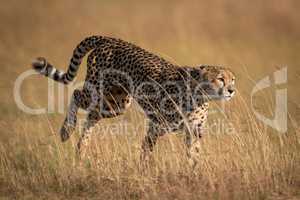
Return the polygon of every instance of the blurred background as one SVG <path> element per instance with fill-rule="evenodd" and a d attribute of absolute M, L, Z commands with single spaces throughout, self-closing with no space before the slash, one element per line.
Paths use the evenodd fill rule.
<path fill-rule="evenodd" d="M 143 176 L 136 186 L 128 183 L 140 176 L 134 171 L 138 154 L 134 154 L 139 147 L 142 134 L 137 141 L 129 141 L 137 146 L 126 145 L 123 140 L 116 144 L 112 139 L 108 143 L 123 148 L 112 156 L 109 146 L 97 153 L 99 159 L 104 159 L 102 167 L 92 167 L 83 174 L 99 173 L 98 179 L 91 184 L 102 184 L 101 176 L 108 177 L 110 182 L 104 188 L 116 187 L 120 193 L 107 193 L 121 196 L 150 198 L 139 194 L 149 191 L 174 199 L 174 194 L 179 198 L 190 198 L 190 192 L 205 194 L 208 187 L 211 192 L 218 191 L 231 199 L 230 191 L 239 191 L 249 197 L 259 198 L 273 191 L 284 190 L 288 188 L 300 188 L 299 168 L 295 168 L 299 160 L 299 148 L 300 92 L 299 88 L 300 72 L 300 11 L 300 1 L 296 0 L 212 0 L 208 1 L 202 0 L 155 0 L 151 1 L 131 0 L 43 0 L 0 0 L 0 95 L 0 168 L 0 192 L 7 194 L 11 191 L 18 191 L 35 193 L 40 186 L 42 191 L 48 187 L 68 195 L 70 191 L 80 190 L 90 184 L 91 179 L 83 178 L 82 172 L 68 167 L 71 162 L 66 162 L 74 152 L 69 153 L 73 147 L 61 145 L 57 134 L 66 113 L 58 113 L 56 103 L 55 112 L 51 114 L 36 116 L 25 113 L 18 109 L 13 97 L 13 87 L 18 76 L 30 68 L 30 63 L 36 57 L 44 55 L 55 67 L 66 70 L 74 48 L 85 37 L 93 35 L 104 35 L 119 38 L 134 43 L 179 65 L 215 64 L 229 66 L 236 75 L 236 83 L 238 90 L 237 100 L 228 103 L 229 111 L 234 113 L 232 118 L 238 136 L 222 136 L 221 140 L 209 139 L 205 148 L 209 156 L 204 156 L 203 173 L 201 177 L 193 176 L 195 179 L 191 188 L 178 184 L 186 181 L 177 172 L 186 168 L 173 166 L 175 179 L 165 179 L 161 182 L 155 182 L 155 177 L 168 175 L 168 161 L 172 162 L 179 158 L 166 156 L 158 157 L 157 170 L 148 176 Z M 272 119 L 275 102 L 275 89 L 288 88 L 288 133 L 284 136 L 268 135 L 265 126 L 258 128 L 255 118 L 250 119 L 248 113 L 253 113 L 250 104 L 251 92 L 256 82 L 268 76 L 273 80 L 273 72 L 284 67 L 288 68 L 288 83 L 268 88 L 255 94 L 254 103 L 255 110 Z M 22 83 L 21 95 L 25 104 L 34 108 L 47 107 L 47 79 L 40 76 L 31 76 Z M 135 123 L 140 119 L 141 114 L 130 111 L 125 115 L 125 119 Z M 84 80 L 86 67 L 83 62 L 76 82 Z M 159 189 L 147 186 L 146 180 L 154 184 L 159 183 Z M 118 154 L 121 160 L 110 160 Z M 167 152 L 157 155 L 167 155 L 168 150 L 158 150 Z M 124 177 L 131 177 L 130 181 L 123 180 Z M 127 157 L 129 151 L 134 157 Z M 78 186 L 78 179 L 84 185 Z M 70 189 L 65 189 L 63 185 L 68 185 Z M 55 95 L 54 103 L 59 101 Z M 231 154 L 219 154 L 225 151 Z M 240 123 L 246 126 L 239 128 Z M 66 177 L 62 172 L 71 175 Z"/>

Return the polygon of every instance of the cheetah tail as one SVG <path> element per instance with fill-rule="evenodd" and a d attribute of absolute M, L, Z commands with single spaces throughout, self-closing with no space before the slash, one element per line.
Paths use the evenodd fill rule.
<path fill-rule="evenodd" d="M 95 48 L 106 40 L 107 40 L 107 38 L 102 36 L 92 36 L 87 38 L 80 42 L 80 44 L 74 49 L 73 53 L 67 72 L 62 71 L 57 69 L 46 60 L 45 58 L 41 57 L 36 58 L 32 63 L 32 65 L 33 69 L 37 71 L 39 73 L 56 81 L 66 84 L 70 83 L 75 78 L 83 57 L 90 51 Z"/>

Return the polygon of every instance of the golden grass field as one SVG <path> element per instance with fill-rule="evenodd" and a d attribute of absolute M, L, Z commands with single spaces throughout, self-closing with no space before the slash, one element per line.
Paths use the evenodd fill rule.
<path fill-rule="evenodd" d="M 272 0 L 236 1 L 232 0 L 192 1 L 168 0 L 164 1 L 70 0 L 41 1 L 37 0 L 0 0 L 0 61 L 1 67 L 0 80 L 0 199 L 157 199 L 300 199 L 300 92 L 299 88 L 300 70 L 300 25 L 300 2 L 296 0 Z M 194 169 L 188 164 L 185 154 L 182 135 L 169 135 L 160 139 L 156 148 L 149 168 L 142 168 L 139 159 L 141 142 L 145 132 L 143 113 L 134 105 L 121 117 L 101 121 L 99 126 L 104 128 L 98 130 L 94 135 L 89 154 L 83 165 L 79 165 L 74 149 L 79 134 L 77 133 L 66 143 L 61 143 L 58 132 L 65 116 L 67 101 L 62 113 L 58 107 L 57 82 L 53 101 L 47 98 L 48 92 L 47 79 L 38 75 L 27 78 L 22 85 L 21 94 L 25 104 L 34 108 L 46 107 L 49 100 L 55 105 L 53 113 L 37 115 L 28 114 L 19 109 L 14 101 L 13 90 L 15 81 L 19 75 L 29 69 L 32 59 L 38 56 L 44 56 L 61 69 L 66 69 L 74 47 L 85 37 L 92 35 L 106 35 L 124 39 L 158 54 L 175 63 L 183 65 L 218 64 L 229 66 L 235 73 L 238 92 L 234 99 L 225 104 L 225 115 L 217 109 L 223 104 L 218 103 L 212 107 L 213 112 L 209 117 L 209 124 L 222 123 L 223 129 L 209 129 L 202 141 L 202 146 L 198 165 Z M 257 93 L 254 99 L 254 109 L 271 118 L 275 104 L 275 89 L 288 88 L 288 129 L 286 133 L 280 133 L 261 122 L 254 115 L 250 100 L 251 91 L 257 81 L 267 76 L 272 77 L 273 72 L 283 67 L 288 67 L 288 83 L 275 87 L 271 87 Z M 84 79 L 86 67 L 82 64 L 76 83 Z M 64 91 L 66 100 L 71 91 Z"/>

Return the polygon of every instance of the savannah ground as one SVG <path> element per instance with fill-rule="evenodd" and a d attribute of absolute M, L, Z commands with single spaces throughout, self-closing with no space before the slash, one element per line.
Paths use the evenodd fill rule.
<path fill-rule="evenodd" d="M 23 1 L 15 0 L 6 1 L 0 0 L 0 62 L 1 66 L 0 81 L 0 199 L 63 199 L 68 198 L 87 199 L 300 199 L 300 193 L 300 103 L 299 79 L 300 75 L 300 50 L 299 1 L 294 0 L 214 1 L 181 1 L 177 0 L 153 1 L 63 0 L 42 1 L 34 0 Z M 13 90 L 16 79 L 22 73 L 29 69 L 31 60 L 38 56 L 44 56 L 61 69 L 66 69 L 74 47 L 85 37 L 90 35 L 106 35 L 127 40 L 158 54 L 173 62 L 183 65 L 212 64 L 220 64 L 228 66 L 236 73 L 238 93 L 233 100 L 224 104 L 220 102 L 212 106 L 207 133 L 203 139 L 198 166 L 193 169 L 186 161 L 182 135 L 169 135 L 160 139 L 156 148 L 149 168 L 142 168 L 139 159 L 141 141 L 145 133 L 145 118 L 137 105 L 133 105 L 124 116 L 99 122 L 99 130 L 95 131 L 88 158 L 80 166 L 75 155 L 74 147 L 79 135 L 78 130 L 67 143 L 61 144 L 58 132 L 65 116 L 68 98 L 72 90 L 64 87 L 64 108 L 59 103 L 62 95 L 58 95 L 58 84 L 53 82 L 55 90 L 53 99 L 48 97 L 48 82 L 46 78 L 37 75 L 28 77 L 23 83 L 21 89 L 21 97 L 27 106 L 38 108 L 51 108 L 49 114 L 31 115 L 19 109 L 14 99 Z M 258 120 L 254 114 L 255 111 L 269 118 L 273 118 L 275 105 L 275 92 L 279 89 L 288 89 L 287 107 L 288 128 L 285 133 L 280 133 Z M 275 87 L 270 87 L 256 93 L 253 98 L 253 106 L 250 102 L 251 91 L 257 82 L 268 75 L 273 81 L 273 72 L 287 66 L 288 74 L 288 82 Z M 75 83 L 79 83 L 84 79 L 86 67 L 84 62 Z"/>

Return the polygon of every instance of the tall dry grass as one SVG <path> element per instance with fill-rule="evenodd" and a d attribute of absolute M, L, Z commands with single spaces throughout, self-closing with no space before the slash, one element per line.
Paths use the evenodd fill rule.
<path fill-rule="evenodd" d="M 71 142 L 62 145 L 55 131 L 59 123 L 49 123 L 50 119 L 46 116 L 30 121 L 20 119 L 14 122 L 13 130 L 14 138 L 1 143 L 0 149 L 1 159 L 1 186 L 3 194 L 19 198 L 27 195 L 30 199 L 33 195 L 51 198 L 61 198 L 65 197 L 107 199 L 152 199 L 156 198 L 199 199 L 261 199 L 281 197 L 288 198 L 298 194 L 299 184 L 299 136 L 298 127 L 291 128 L 287 134 L 279 134 L 258 123 L 240 95 L 229 106 L 234 107 L 224 119 L 224 126 L 231 122 L 233 130 L 227 133 L 222 131 L 230 129 L 208 131 L 202 142 L 202 147 L 197 166 L 193 168 L 188 164 L 181 135 L 171 135 L 161 139 L 156 148 L 149 168 L 142 167 L 139 158 L 141 141 L 143 134 L 142 126 L 136 122 L 142 121 L 140 112 L 131 112 L 129 121 L 121 117 L 118 122 L 111 120 L 103 122 L 103 126 L 111 127 L 115 126 L 121 128 L 102 129 L 106 131 L 95 132 L 87 157 L 84 161 L 79 162 L 74 151 L 77 139 L 72 138 Z M 140 128 L 130 130 L 122 128 L 120 124 L 134 125 Z M 7 129 L 10 127 L 2 126 Z"/>
<path fill-rule="evenodd" d="M 26 1 L 0 1 L 0 19 L 4 28 L 0 28 L 0 56 L 1 70 L 0 94 L 0 196 L 5 199 L 18 198 L 24 199 L 43 198 L 60 199 L 65 198 L 116 199 L 299 199 L 300 181 L 300 173 L 299 99 L 300 95 L 297 84 L 300 76 L 298 54 L 300 47 L 297 42 L 300 34 L 299 23 L 298 1 L 209 1 L 100 1 L 92 0 L 84 2 L 78 0 L 52 1 L 47 2 L 34 0 Z M 198 165 L 194 169 L 187 163 L 182 135 L 171 135 L 161 138 L 156 147 L 150 167 L 145 169 L 140 166 L 139 158 L 141 141 L 145 132 L 144 116 L 134 104 L 124 116 L 114 119 L 101 121 L 99 125 L 102 129 L 95 131 L 89 151 L 89 157 L 80 165 L 75 155 L 74 147 L 78 138 L 78 133 L 73 135 L 70 142 L 62 144 L 57 134 L 65 115 L 57 112 L 58 98 L 54 98 L 55 112 L 37 116 L 24 113 L 16 105 L 13 98 L 13 85 L 18 75 L 27 70 L 31 59 L 37 56 L 44 56 L 61 69 L 65 69 L 73 48 L 82 38 L 92 34 L 100 34 L 123 38 L 159 54 L 176 63 L 195 65 L 199 63 L 222 64 L 229 66 L 236 73 L 237 79 L 238 95 L 225 105 L 225 116 L 220 112 L 212 112 L 209 120 L 210 128 L 202 141 L 202 146 Z M 271 117 L 274 109 L 274 87 L 256 94 L 254 109 L 250 104 L 250 92 L 256 82 L 265 76 L 270 75 L 280 66 L 288 66 L 288 83 L 279 87 L 288 87 L 288 133 L 281 134 L 257 120 L 253 113 L 253 109 Z M 35 107 L 47 107 L 47 80 L 40 77 L 29 77 L 22 86 L 22 97 L 26 104 Z M 77 82 L 85 76 L 85 68 L 82 64 Z M 212 111 L 217 110 L 222 105 L 218 103 L 212 106 Z"/>

